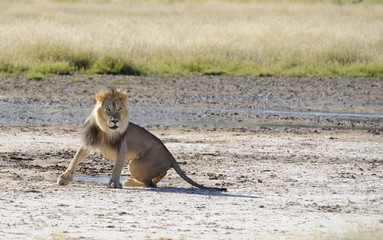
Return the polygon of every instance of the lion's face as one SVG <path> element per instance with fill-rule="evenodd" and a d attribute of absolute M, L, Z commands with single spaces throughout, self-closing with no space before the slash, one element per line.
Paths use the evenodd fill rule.
<path fill-rule="evenodd" d="M 128 125 L 128 115 L 129 117 L 128 111 L 125 105 L 126 97 L 127 97 L 126 93 L 113 89 L 109 89 L 104 91 L 99 92 L 96 96 L 97 104 L 97 123 L 101 129 L 105 132 L 119 132 L 121 133 L 125 131 Z"/>
<path fill-rule="evenodd" d="M 106 121 L 107 126 L 112 130 L 116 130 L 121 126 L 121 122 L 125 120 L 127 115 L 127 110 L 126 108 L 119 99 L 108 99 L 106 100 L 105 100 L 103 105 L 102 107 L 103 111 L 103 115 Z"/>

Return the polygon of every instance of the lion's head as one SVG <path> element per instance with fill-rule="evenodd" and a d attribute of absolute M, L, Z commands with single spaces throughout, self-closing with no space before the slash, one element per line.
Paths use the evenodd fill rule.
<path fill-rule="evenodd" d="M 114 88 L 108 88 L 108 89 L 100 91 L 96 94 L 96 98 L 97 102 L 95 110 L 96 120 L 97 124 L 101 130 L 107 133 L 123 133 L 128 126 L 129 120 L 129 115 L 127 107 L 125 106 L 127 98 L 127 94 L 121 91 Z"/>

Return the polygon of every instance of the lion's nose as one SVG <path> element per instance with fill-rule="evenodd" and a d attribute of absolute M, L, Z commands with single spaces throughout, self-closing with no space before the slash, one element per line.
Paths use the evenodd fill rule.
<path fill-rule="evenodd" d="M 114 119 L 110 120 L 115 124 L 117 124 L 119 121 L 120 120 Z"/>

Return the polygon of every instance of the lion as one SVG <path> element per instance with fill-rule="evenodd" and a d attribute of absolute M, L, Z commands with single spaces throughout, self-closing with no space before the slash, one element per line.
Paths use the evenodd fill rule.
<path fill-rule="evenodd" d="M 139 186 L 156 188 L 159 181 L 164 178 L 170 168 L 173 168 L 180 177 L 193 186 L 202 189 L 226 191 L 225 188 L 206 187 L 197 183 L 191 179 L 183 172 L 173 156 L 161 140 L 145 129 L 129 121 L 129 113 L 126 106 L 127 94 L 123 91 L 112 88 L 99 91 L 96 95 L 96 104 L 93 110 L 85 122 L 82 134 L 82 140 L 83 144 L 79 149 L 63 174 L 59 176 L 57 181 L 58 185 L 67 185 L 72 181 L 78 164 L 85 160 L 92 150 L 99 149 L 104 157 L 114 162 L 111 177 L 108 184 L 109 188 L 121 188 L 120 177 L 125 162 L 129 163 L 129 171 L 132 178 L 124 181 L 123 185 L 135 187 Z"/>

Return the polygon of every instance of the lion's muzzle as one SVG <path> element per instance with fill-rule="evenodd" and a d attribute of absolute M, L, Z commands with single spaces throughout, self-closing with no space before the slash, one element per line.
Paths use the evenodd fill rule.
<path fill-rule="evenodd" d="M 110 127 L 109 128 L 113 130 L 117 130 L 115 129 L 119 128 L 119 120 L 117 119 L 112 119 L 111 122 L 112 123 Z"/>

